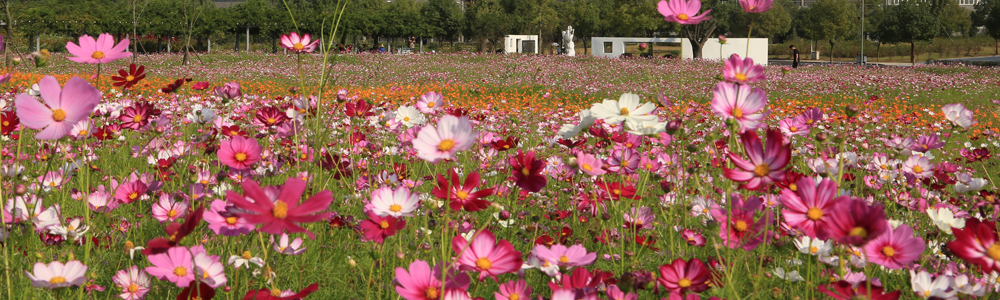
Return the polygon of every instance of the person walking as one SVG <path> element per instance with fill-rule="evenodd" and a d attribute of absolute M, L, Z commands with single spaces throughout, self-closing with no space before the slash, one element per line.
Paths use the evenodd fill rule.
<path fill-rule="evenodd" d="M 799 51 L 794 45 L 790 45 L 790 49 L 792 49 L 793 62 L 792 63 L 792 68 L 797 68 L 800 62 L 800 56 Z"/>

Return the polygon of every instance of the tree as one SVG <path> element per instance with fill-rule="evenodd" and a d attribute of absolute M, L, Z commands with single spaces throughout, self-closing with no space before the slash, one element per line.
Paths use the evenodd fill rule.
<path fill-rule="evenodd" d="M 477 41 L 477 51 L 483 51 L 486 40 L 493 40 L 493 43 L 507 32 L 510 25 L 511 16 L 507 13 L 501 5 L 499 0 L 479 0 L 467 6 L 465 14 L 466 26 L 464 31 L 466 36 L 474 37 Z"/>
<path fill-rule="evenodd" d="M 429 29 L 428 35 L 448 39 L 453 39 L 461 33 L 462 25 L 464 18 L 460 7 L 454 0 L 429 0 L 421 9 L 421 14 Z"/>
<path fill-rule="evenodd" d="M 832 63 L 834 55 L 835 42 L 838 40 L 855 36 L 857 25 L 858 14 L 855 10 L 855 6 L 847 0 L 818 0 L 809 7 L 800 13 L 801 26 L 798 31 L 803 37 L 814 40 L 827 40 L 831 46 L 830 61 Z"/>
<path fill-rule="evenodd" d="M 932 10 L 939 22 L 940 36 L 945 37 L 953 36 L 955 33 L 964 34 L 972 24 L 969 11 L 959 6 L 957 1 L 953 0 L 934 0 L 931 3 Z"/>
<path fill-rule="evenodd" d="M 910 57 L 911 64 L 915 64 L 915 43 L 918 41 L 929 41 L 935 37 L 939 32 L 939 23 L 927 4 L 916 0 L 901 1 L 898 5 L 887 7 L 883 12 L 879 26 L 879 35 L 885 43 L 909 43 L 911 46 Z"/>
<path fill-rule="evenodd" d="M 988 34 L 995 39 L 995 55 L 1000 55 L 1000 0 L 981 0 L 975 7 L 975 11 L 972 16 L 973 27 L 983 27 Z"/>
<path fill-rule="evenodd" d="M 749 28 L 752 21 L 753 28 L 752 31 L 753 37 L 762 38 L 770 38 L 787 33 L 791 29 L 792 19 L 792 15 L 789 10 L 796 7 L 790 0 L 778 0 L 771 9 L 764 13 L 746 13 L 736 1 L 731 1 L 721 2 L 713 8 L 713 16 L 718 22 L 717 26 L 720 33 L 730 33 L 735 37 L 746 37 L 749 32 Z"/>

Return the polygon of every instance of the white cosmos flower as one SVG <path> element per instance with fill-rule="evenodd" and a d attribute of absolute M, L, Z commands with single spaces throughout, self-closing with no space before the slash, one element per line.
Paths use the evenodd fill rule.
<path fill-rule="evenodd" d="M 833 245 L 831 241 L 826 241 L 816 238 L 811 238 L 807 236 L 804 236 L 800 238 L 793 241 L 795 245 L 801 253 L 813 255 L 825 255 L 829 253 L 832 249 Z"/>
<path fill-rule="evenodd" d="M 215 112 L 210 108 L 206 108 L 199 104 L 195 104 L 192 108 L 192 112 L 189 113 L 185 116 L 187 120 L 193 123 L 206 123 L 215 120 Z"/>
<path fill-rule="evenodd" d="M 914 292 L 920 297 L 926 299 L 933 297 L 944 299 L 952 299 L 957 291 L 950 289 L 952 279 L 948 276 L 939 276 L 932 282 L 930 278 L 930 274 L 925 270 L 917 273 L 910 269 L 911 279 L 911 285 Z"/>
<path fill-rule="evenodd" d="M 958 182 L 954 185 L 953 189 L 958 193 L 962 193 L 973 192 L 983 189 L 986 185 L 988 181 L 982 178 L 972 178 L 964 182 Z"/>
<path fill-rule="evenodd" d="M 942 231 L 948 234 L 953 234 L 952 228 L 964 228 L 965 224 L 965 219 L 955 218 L 953 213 L 950 209 L 946 208 L 935 209 L 931 207 L 926 211 L 933 223 Z"/>
<path fill-rule="evenodd" d="M 961 104 L 956 103 L 943 106 L 942 111 L 946 119 L 951 122 L 955 125 L 960 126 L 966 128 L 970 126 L 976 122 L 973 119 L 973 112 L 967 109 Z"/>
<path fill-rule="evenodd" d="M 640 121 L 656 120 L 658 116 L 652 115 L 648 115 L 657 107 L 653 104 L 648 102 L 640 106 L 640 99 L 638 95 L 627 93 L 622 95 L 618 101 L 606 99 L 601 103 L 595 103 L 591 109 L 595 117 L 602 119 L 609 124 L 619 124 L 627 120 Z"/>
<path fill-rule="evenodd" d="M 657 120 L 644 120 L 640 121 L 635 119 L 626 119 L 626 124 L 629 128 L 628 132 L 635 135 L 644 136 L 657 135 L 660 133 L 665 131 L 666 122 L 657 122 Z"/>
<path fill-rule="evenodd" d="M 804 280 L 796 270 L 791 271 L 786 273 L 784 269 L 780 267 L 776 267 L 773 273 L 775 277 L 781 278 L 793 282 L 800 281 Z"/>
<path fill-rule="evenodd" d="M 402 106 L 397 109 L 395 119 L 404 125 L 409 128 L 417 125 L 421 125 L 426 123 L 426 119 L 422 113 L 421 113 L 415 108 L 411 106 Z"/>
<path fill-rule="evenodd" d="M 578 115 L 580 119 L 579 123 L 575 125 L 573 124 L 564 124 L 557 133 L 564 138 L 568 139 L 574 137 L 582 131 L 588 128 L 598 119 L 594 116 L 592 110 L 586 109 L 579 112 Z"/>

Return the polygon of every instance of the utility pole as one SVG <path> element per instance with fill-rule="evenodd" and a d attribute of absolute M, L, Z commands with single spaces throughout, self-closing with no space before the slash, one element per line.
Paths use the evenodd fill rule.
<path fill-rule="evenodd" d="M 861 53 L 859 59 L 861 61 L 859 61 L 862 65 L 866 65 L 866 61 L 864 51 L 865 33 L 864 29 L 865 19 L 865 2 L 866 1 L 862 0 L 861 15 Z"/>

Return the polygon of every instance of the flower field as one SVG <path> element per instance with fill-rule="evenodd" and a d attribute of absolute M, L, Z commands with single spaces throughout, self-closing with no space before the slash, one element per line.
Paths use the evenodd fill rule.
<path fill-rule="evenodd" d="M 868 68 L 846 65 L 790 69 L 757 66 L 736 56 L 725 62 L 478 54 L 335 55 L 325 76 L 319 54 L 201 54 L 182 66 L 177 55 L 154 55 L 105 61 L 92 50 L 84 55 L 49 54 L 10 67 L 2 99 L 3 272 L 0 287 L 7 299 L 428 299 L 851 299 L 862 295 L 875 299 L 995 299 L 1000 291 L 1000 240 L 995 226 L 1000 209 L 995 152 L 1000 145 L 1000 69 L 938 64 L 911 68 Z M 310 42 L 295 35 L 285 48 L 304 50 Z"/>

